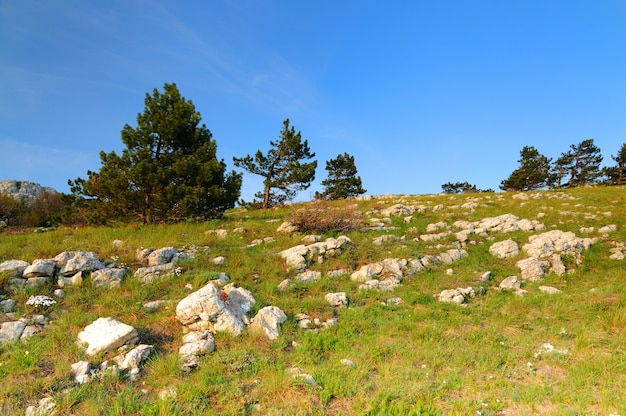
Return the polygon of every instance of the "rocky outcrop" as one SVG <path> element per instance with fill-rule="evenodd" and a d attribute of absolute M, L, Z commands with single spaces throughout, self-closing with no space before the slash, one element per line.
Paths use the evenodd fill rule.
<path fill-rule="evenodd" d="M 246 324 L 249 324 L 249 319 L 246 314 L 256 302 L 251 293 L 245 289 L 229 284 L 222 290 L 213 283 L 209 283 L 198 291 L 194 292 L 179 302 L 176 308 L 176 319 L 189 330 L 202 331 L 208 330 L 212 332 L 225 331 L 235 335 L 240 335 L 244 331 Z"/>
<path fill-rule="evenodd" d="M 41 186 L 42 185 L 35 183 L 26 181 L 4 180 L 0 182 L 0 194 L 7 195 L 16 199 L 23 200 L 29 203 L 33 203 L 41 194 L 46 193 L 56 194 L 57 192 L 54 188 Z"/>

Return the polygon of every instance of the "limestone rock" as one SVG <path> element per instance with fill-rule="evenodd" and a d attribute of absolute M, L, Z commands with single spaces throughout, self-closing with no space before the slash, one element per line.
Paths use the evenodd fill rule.
<path fill-rule="evenodd" d="M 290 221 L 285 221 L 278 227 L 277 232 L 282 233 L 289 233 L 287 234 L 293 233 L 298 231 L 298 227 L 293 223 Z"/>
<path fill-rule="evenodd" d="M 190 371 L 198 366 L 200 357 L 214 351 L 215 347 L 213 334 L 209 331 L 191 331 L 183 336 L 182 345 L 179 350 L 183 364 L 183 371 Z"/>
<path fill-rule="evenodd" d="M 46 277 L 50 277 L 54 276 L 55 270 L 57 265 L 55 261 L 51 259 L 38 259 L 33 261 L 33 263 L 26 268 L 23 273 L 23 278 Z"/>
<path fill-rule="evenodd" d="M 92 356 L 101 352 L 105 352 L 113 350 L 123 345 L 136 343 L 138 339 L 137 331 L 131 326 L 120 322 L 110 317 L 106 318 L 100 318 L 85 327 L 85 329 L 78 334 L 78 341 L 80 345 L 86 345 L 86 353 Z"/>
<path fill-rule="evenodd" d="M 69 252 L 64 252 L 54 257 L 54 260 L 57 264 L 59 268 L 59 274 L 65 276 L 72 276 L 79 272 L 84 271 L 90 272 L 105 268 L 105 264 L 99 260 L 97 254 L 93 252 L 79 251 L 73 251 Z"/>
<path fill-rule="evenodd" d="M 123 268 L 108 268 L 104 269 L 98 270 L 92 273 L 91 277 L 94 287 L 119 288 L 125 276 L 126 276 L 127 270 Z"/>
<path fill-rule="evenodd" d="M 71 372 L 74 379 L 78 384 L 84 384 L 88 382 L 90 377 L 91 371 L 91 364 L 87 361 L 80 361 L 71 365 Z"/>
<path fill-rule="evenodd" d="M 542 292 L 548 294 L 558 294 L 562 293 L 562 291 L 556 288 L 549 286 L 540 286 L 539 289 Z"/>
<path fill-rule="evenodd" d="M 56 405 L 52 398 L 47 397 L 39 400 L 37 406 L 30 406 L 26 408 L 25 412 L 25 416 L 51 416 L 56 414 Z"/>
<path fill-rule="evenodd" d="M 176 308 L 176 318 L 191 330 L 202 330 L 225 331 L 238 335 L 242 333 L 248 320 L 246 314 L 256 302 L 251 293 L 243 288 L 236 288 L 232 285 L 227 285 L 222 292 L 215 284 L 211 283 L 194 292 L 179 302 Z"/>
<path fill-rule="evenodd" d="M 13 321 L 5 322 L 0 325 L 0 344 L 10 342 L 14 342 L 20 339 L 26 327 L 26 322 L 19 320 L 21 321 Z"/>
<path fill-rule="evenodd" d="M 279 334 L 278 327 L 286 320 L 286 316 L 282 310 L 275 306 L 268 306 L 259 310 L 255 317 L 253 318 L 249 329 L 254 332 L 265 334 L 269 340 L 274 340 L 278 338 Z"/>
<path fill-rule="evenodd" d="M 140 344 L 127 353 L 125 355 L 123 359 L 119 365 L 119 368 L 123 370 L 131 370 L 139 367 L 149 356 L 153 350 L 153 346 L 146 344 Z"/>
<path fill-rule="evenodd" d="M 509 276 L 503 280 L 500 284 L 499 287 L 502 289 L 507 289 L 516 290 L 521 288 L 522 282 L 516 277 L 518 276 Z"/>
<path fill-rule="evenodd" d="M 475 293 L 472 287 L 468 287 L 466 288 L 448 289 L 443 291 L 436 295 L 436 297 L 439 301 L 443 302 L 459 304 L 460 305 L 466 302 L 466 299 L 470 298 L 475 297 Z"/>
<path fill-rule="evenodd" d="M 138 268 L 135 272 L 134 276 L 139 280 L 145 283 L 150 283 L 158 279 L 162 279 L 173 276 L 176 272 L 177 268 L 176 268 L 174 263 L 168 263 L 160 265 Z"/>
<path fill-rule="evenodd" d="M 178 249 L 174 247 L 165 247 L 153 251 L 148 255 L 146 259 L 148 266 L 155 266 L 162 265 L 173 262 L 175 258 L 179 253 Z"/>
<path fill-rule="evenodd" d="M 8 273 L 8 277 L 18 278 L 23 276 L 25 269 L 30 266 L 30 263 L 20 260 L 8 260 L 0 264 L 0 275 L 4 272 Z"/>
<path fill-rule="evenodd" d="M 347 307 L 348 305 L 348 300 L 345 292 L 339 292 L 335 293 L 329 293 L 325 295 L 325 299 L 331 306 L 336 307 Z"/>
<path fill-rule="evenodd" d="M 594 240 L 590 238 L 579 238 L 572 232 L 564 232 L 560 230 L 554 230 L 529 237 L 529 243 L 525 244 L 522 249 L 530 256 L 539 258 L 549 256 L 553 254 L 576 254 L 587 249 L 593 244 Z"/>
<path fill-rule="evenodd" d="M 493 255 L 499 258 L 509 258 L 517 256 L 519 253 L 519 249 L 517 243 L 510 239 L 495 243 L 489 248 L 489 252 Z"/>
<path fill-rule="evenodd" d="M 531 281 L 537 281 L 544 277 L 550 265 L 549 261 L 541 260 L 536 257 L 529 257 L 529 258 L 517 261 L 516 265 L 520 270 L 522 278 Z"/>

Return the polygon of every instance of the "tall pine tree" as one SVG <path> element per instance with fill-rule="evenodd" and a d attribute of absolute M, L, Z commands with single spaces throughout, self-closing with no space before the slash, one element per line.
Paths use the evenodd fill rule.
<path fill-rule="evenodd" d="M 69 182 L 72 193 L 82 200 L 87 209 L 107 218 L 124 218 L 135 217 L 146 223 L 164 222 L 198 218 L 211 218 L 234 206 L 240 194 L 241 175 L 234 172 L 226 173 L 226 165 L 216 157 L 217 146 L 210 131 L 201 121 L 201 116 L 191 101 L 182 97 L 176 85 L 166 83 L 162 93 L 155 88 L 152 95 L 146 94 L 144 112 L 137 115 L 137 127 L 125 125 L 120 135 L 125 146 L 121 154 L 100 152 L 102 166 L 99 172 L 87 171 L 87 179 L 80 178 Z"/>

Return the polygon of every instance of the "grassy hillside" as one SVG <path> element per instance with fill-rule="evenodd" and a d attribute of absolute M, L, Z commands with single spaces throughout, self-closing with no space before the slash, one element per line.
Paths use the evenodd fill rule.
<path fill-rule="evenodd" d="M 0 346 L 0 409 L 3 414 L 19 414 L 43 397 L 53 397 L 59 414 L 92 415 L 207 415 L 214 414 L 313 415 L 338 414 L 401 415 L 435 414 L 482 415 L 593 415 L 626 414 L 626 260 L 610 260 L 611 250 L 626 242 L 626 187 L 601 187 L 529 193 L 527 200 L 508 194 L 398 196 L 324 203 L 324 215 L 332 216 L 333 210 L 358 209 L 365 219 L 382 217 L 379 211 L 398 203 L 426 208 L 406 222 L 404 216 L 390 217 L 394 230 L 358 230 L 345 233 L 354 244 L 334 257 L 308 265 L 311 270 L 322 271 L 322 279 L 311 283 L 299 282 L 281 292 L 277 287 L 282 280 L 295 277 L 277 253 L 300 243 L 304 234 L 278 234 L 275 229 L 296 210 L 311 204 L 260 211 L 233 210 L 222 220 L 192 224 L 61 229 L 39 234 L 0 235 L 0 260 L 50 258 L 64 251 L 86 250 L 134 269 L 135 250 L 146 247 L 209 247 L 183 263 L 184 274 L 151 284 L 138 283 L 130 274 L 119 289 L 93 289 L 88 279 L 80 287 L 65 287 L 65 297 L 48 311 L 52 321 L 46 329 L 26 341 Z M 278 340 L 272 341 L 245 333 L 238 337 L 217 333 L 215 352 L 205 356 L 195 372 L 181 373 L 178 353 L 184 328 L 175 318 L 176 303 L 189 294 L 188 283 L 198 290 L 222 271 L 229 275 L 232 282 L 251 291 L 257 302 L 250 316 L 265 305 L 279 306 L 287 315 Z M 349 276 L 327 277 L 327 271 L 343 268 L 355 271 L 364 265 L 388 258 L 418 258 L 459 246 L 453 233 L 441 240 L 425 242 L 418 238 L 430 224 L 444 222 L 452 232 L 455 220 L 475 221 L 508 213 L 545 224 L 545 230 L 471 235 L 464 248 L 469 255 L 451 264 L 430 267 L 405 280 L 392 292 L 359 289 Z M 70 364 L 87 358 L 76 344 L 77 333 L 97 318 L 109 316 L 137 328 L 141 341 L 156 346 L 139 381 L 131 382 L 121 374 L 78 386 L 71 377 Z M 578 236 L 599 238 L 582 256 L 582 264 L 566 260 L 570 273 L 562 276 L 551 274 L 540 281 L 526 283 L 527 297 L 496 289 L 505 276 L 520 275 L 515 263 L 526 255 L 500 260 L 489 253 L 490 244 L 511 238 L 521 247 L 531 235 L 554 229 L 573 232 Z M 434 295 L 442 290 L 469 286 L 486 289 L 486 294 L 470 299 L 465 306 L 439 302 Z M 17 316 L 27 316 L 34 311 L 24 303 L 31 294 L 51 294 L 55 287 L 10 289 L 5 285 L 0 295 L 18 301 Z M 295 316 L 301 312 L 322 321 L 337 316 L 337 325 L 316 331 L 305 331 L 297 326 Z M 324 301 L 325 293 L 346 291 L 350 307 L 337 310 Z M 295 366 L 312 375 L 318 385 L 314 387 L 284 374 L 286 369 Z M 143 303 L 155 300 L 172 301 L 153 313 L 145 310 Z M 568 354 L 539 354 L 543 343 L 549 343 Z M 563 291 L 551 296 L 537 289 L 544 284 Z M 374 239 L 387 234 L 399 237 L 375 246 Z M 276 240 L 246 248 L 253 240 L 272 236 Z M 615 223 L 617 230 L 603 236 L 598 229 Z M 158 394 L 168 389 L 176 390 L 176 397 L 161 399 Z M 206 231 L 217 229 L 230 230 L 225 239 Z M 492 273 L 492 281 L 481 283 L 479 278 L 486 270 Z M 228 262 L 216 267 L 212 259 L 223 255 Z M 399 304 L 385 302 L 393 296 L 403 299 Z M 343 358 L 355 363 L 354 368 L 340 363 Z M 321 238 L 336 237 L 338 233 L 325 233 Z M 122 246 L 113 246 L 113 240 L 123 240 Z M 583 234 L 580 227 L 595 227 Z M 231 232 L 243 226 L 244 232 Z"/>

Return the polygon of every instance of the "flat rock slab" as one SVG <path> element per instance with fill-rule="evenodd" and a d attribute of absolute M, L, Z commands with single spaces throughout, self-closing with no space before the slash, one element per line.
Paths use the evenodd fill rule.
<path fill-rule="evenodd" d="M 125 344 L 134 344 L 138 339 L 137 331 L 132 326 L 119 322 L 109 316 L 108 318 L 99 318 L 78 334 L 78 342 L 82 345 L 86 344 L 86 353 L 92 356 L 102 352 L 110 351 L 116 349 Z"/>

